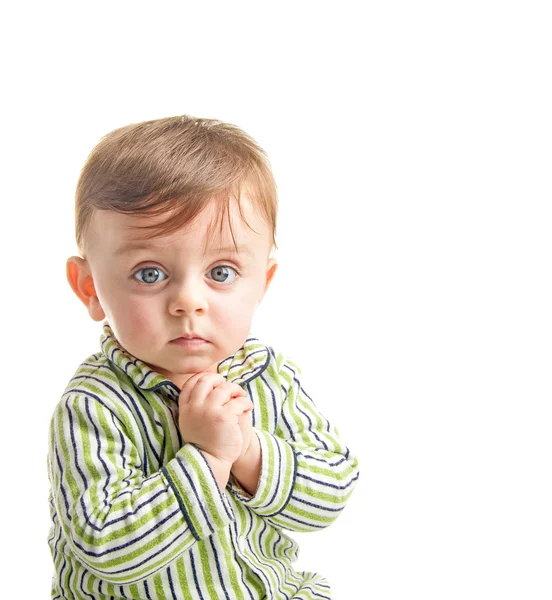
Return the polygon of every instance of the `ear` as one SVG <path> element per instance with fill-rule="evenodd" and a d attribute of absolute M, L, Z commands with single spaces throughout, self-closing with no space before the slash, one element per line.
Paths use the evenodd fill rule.
<path fill-rule="evenodd" d="M 265 284 L 262 296 L 259 300 L 259 304 L 262 299 L 266 293 L 272 281 L 277 269 L 278 265 L 276 258 L 270 258 L 267 263 L 266 278 Z"/>
<path fill-rule="evenodd" d="M 73 291 L 77 296 L 87 307 L 90 317 L 96 321 L 101 321 L 105 318 L 105 314 L 97 296 L 90 268 L 86 260 L 77 256 L 72 256 L 67 260 L 66 269 L 66 273 L 67 279 Z"/>

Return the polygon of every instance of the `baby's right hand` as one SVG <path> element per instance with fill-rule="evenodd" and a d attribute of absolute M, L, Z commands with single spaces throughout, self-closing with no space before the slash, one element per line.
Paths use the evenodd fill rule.
<path fill-rule="evenodd" d="M 216 373 L 202 372 L 190 378 L 184 385 L 181 391 L 179 401 L 179 430 L 185 442 L 192 443 L 201 450 L 210 454 L 219 460 L 231 465 L 239 458 L 242 452 L 243 442 L 239 418 L 253 409 L 253 405 L 242 388 L 236 384 L 227 382 L 224 377 Z"/>

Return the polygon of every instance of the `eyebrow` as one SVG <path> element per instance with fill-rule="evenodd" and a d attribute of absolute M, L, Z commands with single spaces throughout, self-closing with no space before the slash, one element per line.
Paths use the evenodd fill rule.
<path fill-rule="evenodd" d="M 114 251 L 114 257 L 129 253 L 134 251 L 145 250 L 156 251 L 161 250 L 165 247 L 153 244 L 144 242 L 131 242 L 124 244 Z M 206 255 L 225 254 L 242 254 L 253 258 L 254 252 L 247 246 L 242 245 L 237 247 L 233 246 L 219 247 L 210 249 L 205 252 Z"/>
<path fill-rule="evenodd" d="M 254 252 L 247 246 L 242 245 L 237 247 L 233 246 L 219 247 L 213 248 L 205 252 L 209 255 L 222 254 L 242 254 L 253 258 Z"/>
<path fill-rule="evenodd" d="M 113 256 L 118 256 L 139 250 L 160 250 L 163 246 L 157 246 L 153 244 L 144 242 L 129 242 L 121 246 L 114 252 Z"/>

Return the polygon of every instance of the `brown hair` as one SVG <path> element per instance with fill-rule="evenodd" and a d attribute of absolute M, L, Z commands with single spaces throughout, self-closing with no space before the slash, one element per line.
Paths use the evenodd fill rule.
<path fill-rule="evenodd" d="M 76 241 L 79 252 L 84 256 L 87 229 L 94 210 L 110 210 L 126 214 L 168 215 L 168 219 L 143 227 L 151 230 L 153 236 L 170 234 L 185 226 L 212 201 L 220 203 L 221 227 L 226 214 L 228 218 L 231 198 L 237 200 L 241 215 L 240 193 L 246 191 L 256 210 L 271 227 L 273 245 L 275 241 L 277 206 L 276 187 L 267 156 L 254 140 L 236 126 L 215 120 L 196 118 L 184 115 L 132 124 L 115 130 L 103 137 L 90 154 L 81 172 L 76 191 L 75 202 Z"/>

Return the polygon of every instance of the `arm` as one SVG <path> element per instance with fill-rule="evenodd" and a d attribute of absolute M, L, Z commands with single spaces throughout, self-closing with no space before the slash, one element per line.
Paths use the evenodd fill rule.
<path fill-rule="evenodd" d="M 333 522 L 344 508 L 358 478 L 358 462 L 341 442 L 337 430 L 318 412 L 313 403 L 302 387 L 299 378 L 299 370 L 292 362 L 280 363 L 279 374 L 283 392 L 283 398 L 278 425 L 275 434 L 262 430 L 254 429 L 261 447 L 262 465 L 257 489 L 252 497 L 234 485 L 234 494 L 254 511 L 267 518 L 278 527 L 299 531 L 316 530 L 327 526 Z"/>
<path fill-rule="evenodd" d="M 239 484 L 250 496 L 254 495 L 258 487 L 260 478 L 262 471 L 262 455 L 259 437 L 251 431 L 249 444 L 246 453 L 241 457 L 232 465 L 231 472 L 235 479 L 235 482 Z"/>
<path fill-rule="evenodd" d="M 142 469 L 141 451 L 131 440 L 140 438 L 141 433 L 131 415 L 118 405 L 110 403 L 91 389 L 85 393 L 70 393 L 60 402 L 52 420 L 50 436 L 49 470 L 55 506 L 62 528 L 74 554 L 94 574 L 111 583 L 128 584 L 148 576 L 165 566 L 173 559 L 233 520 L 232 512 L 203 454 L 193 444 L 185 444 L 160 471 L 146 477 Z"/>

